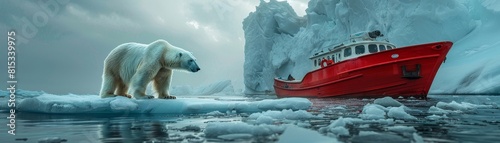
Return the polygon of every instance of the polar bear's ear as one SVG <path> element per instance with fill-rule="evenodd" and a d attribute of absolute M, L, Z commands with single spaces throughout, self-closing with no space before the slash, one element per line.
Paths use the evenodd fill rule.
<path fill-rule="evenodd" d="M 182 53 L 179 53 L 178 56 L 181 57 L 182 57 Z"/>

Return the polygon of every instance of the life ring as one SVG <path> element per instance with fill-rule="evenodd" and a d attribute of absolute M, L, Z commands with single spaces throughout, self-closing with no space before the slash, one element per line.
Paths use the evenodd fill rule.
<path fill-rule="evenodd" d="M 323 68 L 334 63 L 334 61 L 332 60 L 323 59 L 321 62 L 321 68 Z M 326 66 L 325 64 L 326 62 Z"/>

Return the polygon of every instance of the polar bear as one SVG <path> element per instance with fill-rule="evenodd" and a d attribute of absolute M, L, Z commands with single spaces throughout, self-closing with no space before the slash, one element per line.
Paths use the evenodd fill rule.
<path fill-rule="evenodd" d="M 103 78 L 100 94 L 101 98 L 120 96 L 133 97 L 137 99 L 150 99 L 155 97 L 144 93 L 149 82 L 153 81 L 154 88 L 158 95 L 158 98 L 165 99 L 175 99 L 175 96 L 170 96 L 168 90 L 171 82 L 172 70 L 183 70 L 192 72 L 196 72 L 200 70 L 192 53 L 183 49 L 172 45 L 166 41 L 160 39 L 149 44 L 131 43 L 127 43 L 120 45 L 111 51 L 104 61 Z M 126 94 L 131 93 L 132 95 Z"/>

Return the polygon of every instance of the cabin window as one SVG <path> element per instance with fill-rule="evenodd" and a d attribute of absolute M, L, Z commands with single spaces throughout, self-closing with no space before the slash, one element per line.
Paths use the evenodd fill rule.
<path fill-rule="evenodd" d="M 358 55 L 366 53 L 365 52 L 365 46 L 363 45 L 359 45 L 355 47 L 355 53 Z"/>
<path fill-rule="evenodd" d="M 369 44 L 371 45 L 368 45 L 368 50 L 370 53 L 374 53 L 378 52 L 378 50 L 377 45 L 373 44 Z"/>
<path fill-rule="evenodd" d="M 328 54 L 327 59 L 330 60 L 331 60 L 331 58 Z"/>
<path fill-rule="evenodd" d="M 317 65 L 317 62 L 315 58 L 314 63 L 314 65 Z"/>
<path fill-rule="evenodd" d="M 352 53 L 352 51 L 350 47 L 349 48 L 345 48 L 344 51 L 344 57 L 347 57 L 351 55 Z"/>
<path fill-rule="evenodd" d="M 318 66 L 321 66 L 321 59 L 318 59 Z"/>
<path fill-rule="evenodd" d="M 393 47 L 388 45 L 387 48 L 387 50 L 389 50 L 393 49 Z"/>
<path fill-rule="evenodd" d="M 379 51 L 385 51 L 386 49 L 385 45 L 379 45 Z"/>

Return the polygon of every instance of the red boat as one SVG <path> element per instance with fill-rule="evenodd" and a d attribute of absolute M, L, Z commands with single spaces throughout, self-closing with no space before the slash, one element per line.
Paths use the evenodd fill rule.
<path fill-rule="evenodd" d="M 274 88 L 278 97 L 380 97 L 384 96 L 399 97 L 409 97 L 426 98 L 428 92 L 435 76 L 440 66 L 446 59 L 446 55 L 450 49 L 453 43 L 448 41 L 431 43 L 402 47 L 397 47 L 386 41 L 377 41 L 376 38 L 381 36 L 380 31 L 376 31 L 363 34 L 369 36 L 351 38 L 347 44 L 341 44 L 328 49 L 326 52 L 317 53 L 310 57 L 314 70 L 307 73 L 302 80 L 295 80 L 290 75 L 288 79 L 275 78 L 274 83 Z"/>

